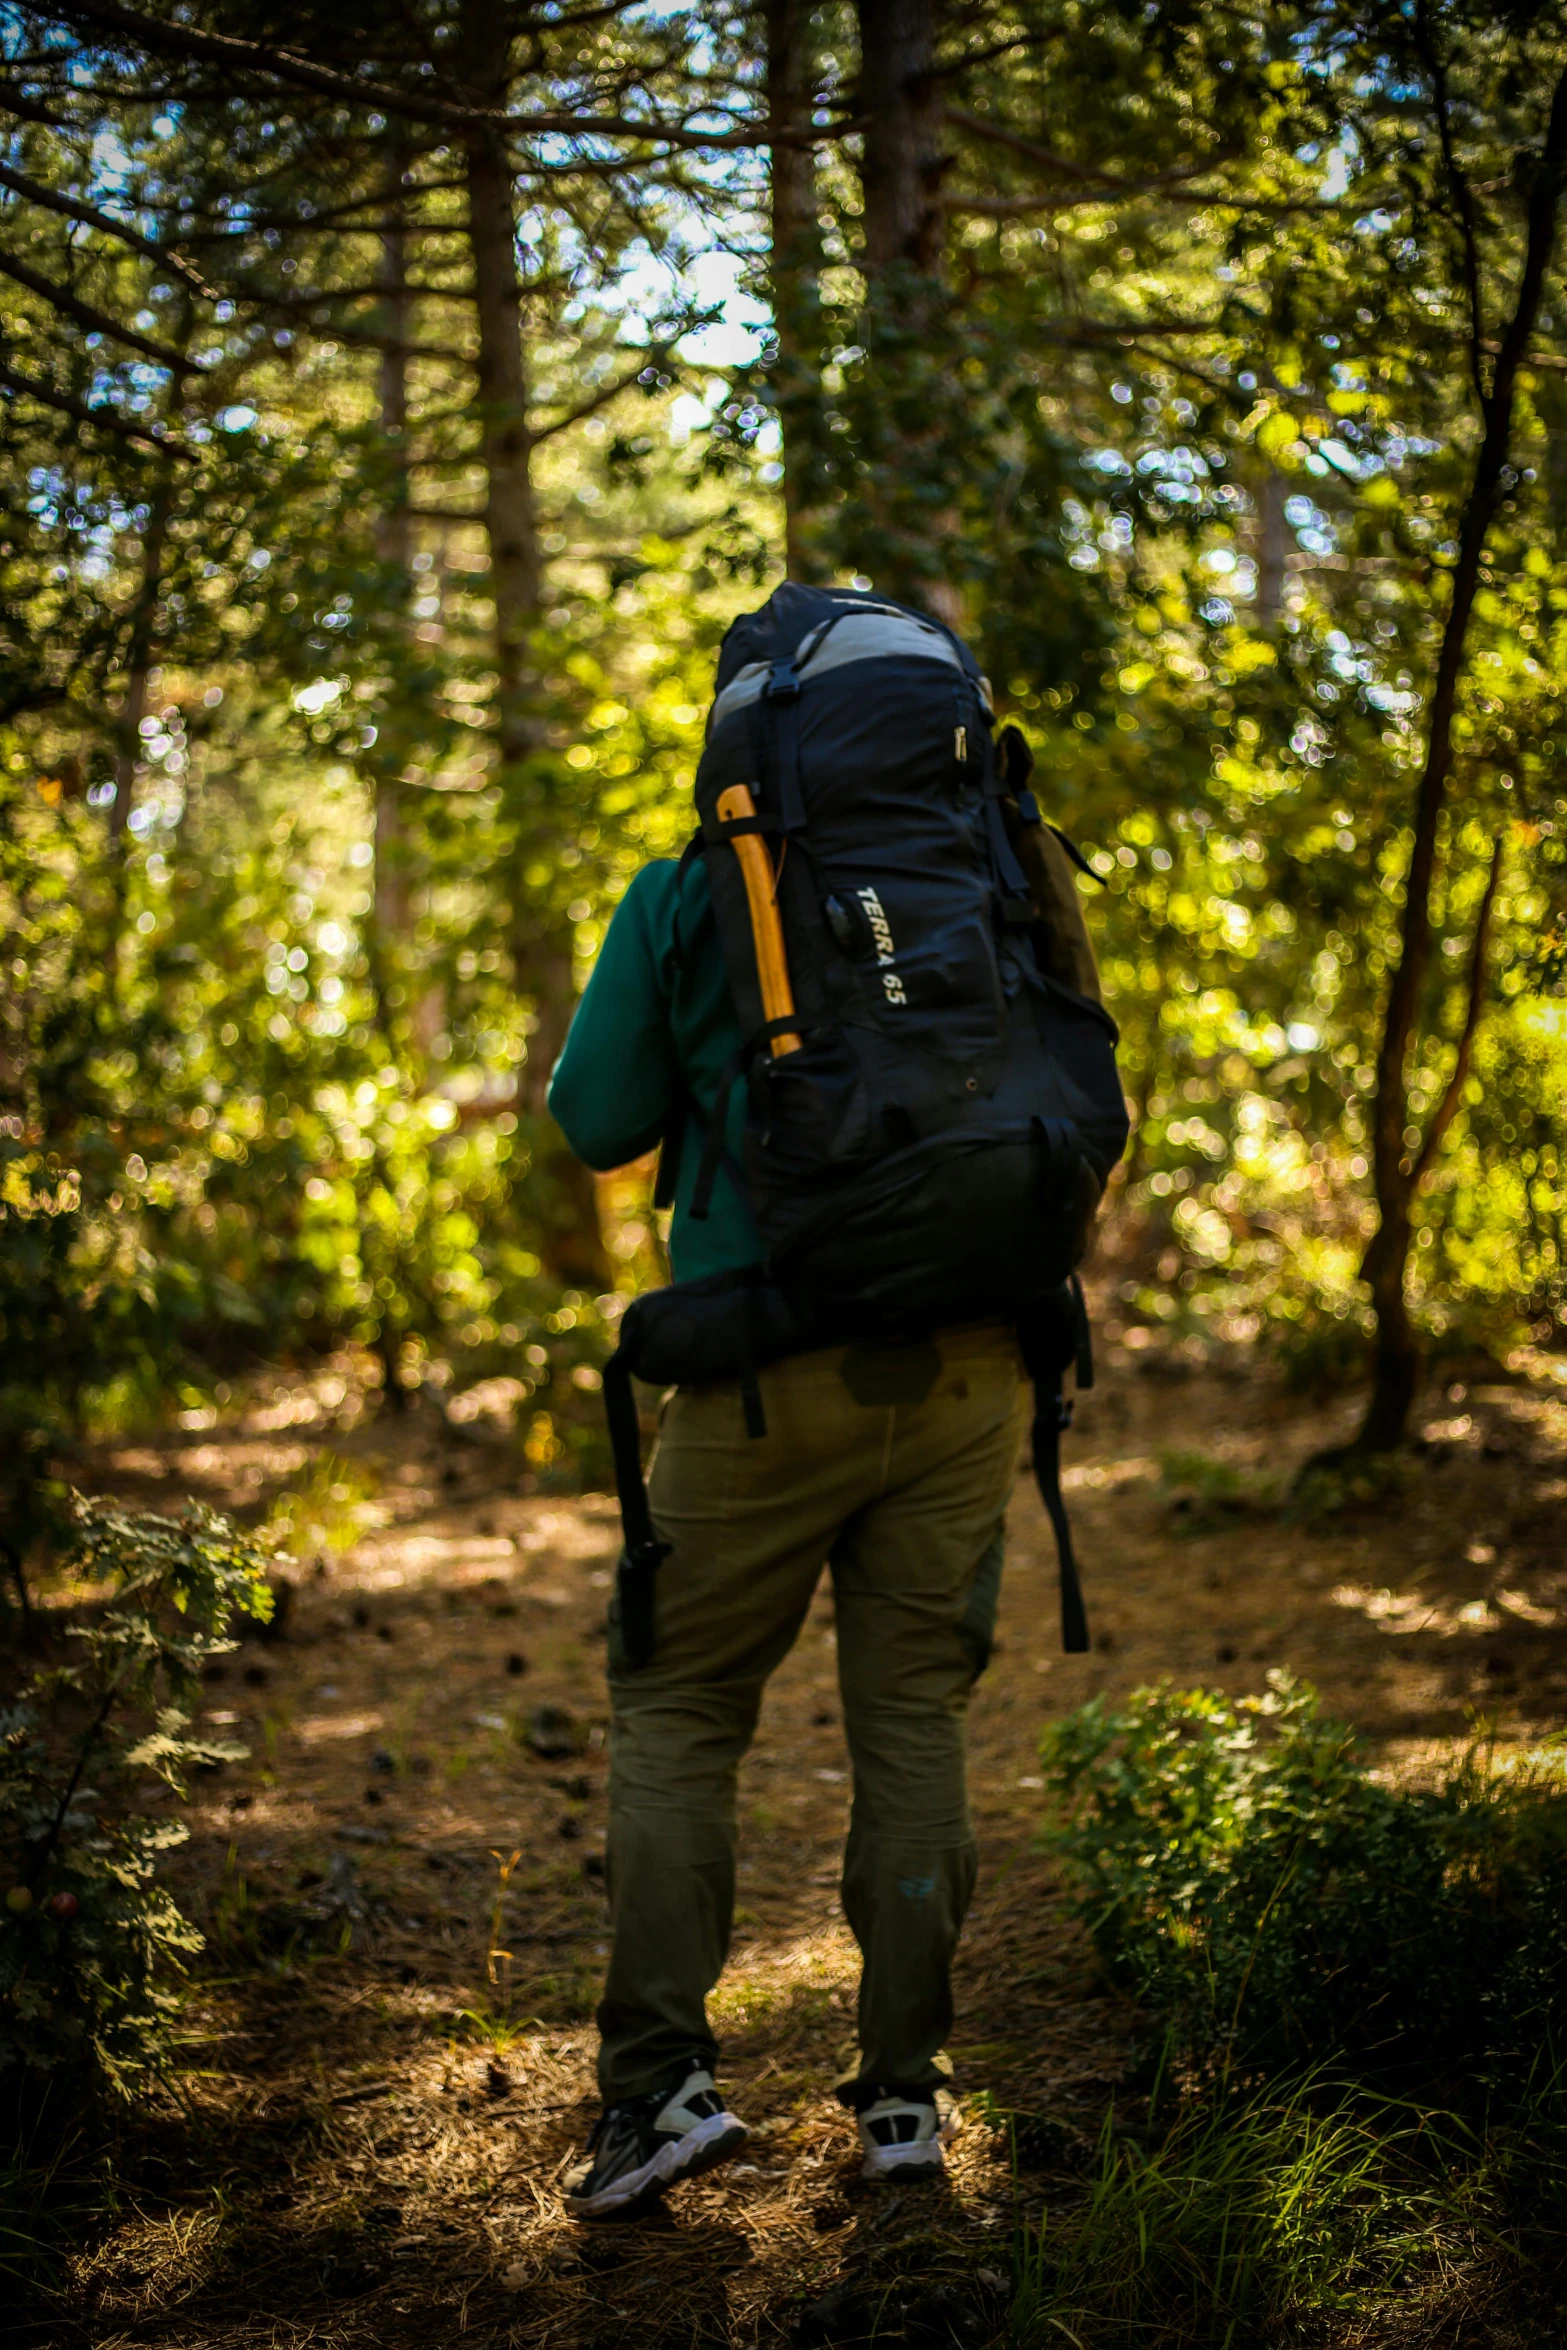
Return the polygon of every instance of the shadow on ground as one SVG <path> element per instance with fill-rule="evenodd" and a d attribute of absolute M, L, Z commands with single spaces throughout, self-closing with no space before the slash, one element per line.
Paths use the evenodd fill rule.
<path fill-rule="evenodd" d="M 1406 1490 L 1382 1509 L 1303 1528 L 1270 1504 L 1305 1454 L 1349 1432 L 1354 1401 L 1308 1413 L 1257 1378 L 1122 1357 L 1082 1405 L 1067 1464 L 1096 1640 L 1088 1658 L 1060 1656 L 1048 1532 L 1026 1486 L 1014 1501 L 998 1654 L 972 1709 L 973 1790 L 983 1875 L 961 1961 L 952 2054 L 966 2117 L 946 2187 L 922 2195 L 860 2186 L 850 2123 L 830 2089 L 851 2054 L 855 1963 L 835 1894 L 848 1787 L 826 1593 L 773 1687 L 742 1783 L 743 1843 L 734 1951 L 716 2002 L 732 2099 L 756 2126 L 744 2163 L 686 2189 L 649 2223 L 592 2233 L 564 2220 L 555 2183 L 593 2116 L 591 2011 L 604 1944 L 602 1623 L 618 1532 L 608 1498 L 543 1495 L 509 1440 L 428 1410 L 376 1423 L 343 1384 L 283 1385 L 243 1422 L 110 1448 L 93 1481 L 144 1505 L 169 1507 L 190 1490 L 253 1518 L 293 1496 L 303 1563 L 278 1637 L 248 1642 L 208 1683 L 205 1719 L 251 1751 L 199 1785 L 177 1889 L 207 1932 L 179 2098 L 129 2132 L 115 2217 L 79 2250 L 61 2342 L 234 2350 L 241 2345 L 638 2344 L 1000 2341 L 1014 2220 L 1068 2194 L 1109 2101 L 1135 2098 L 1136 2020 L 1098 1985 L 1038 1848 L 1040 1724 L 1077 1704 L 1164 1676 L 1242 1691 L 1287 1667 L 1378 1741 L 1389 1769 L 1423 1771 L 1482 1715 L 1508 1740 L 1557 1730 L 1567 1703 L 1567 1401 L 1558 1387 L 1490 1374 L 1431 1403 Z M 337 1486 L 353 1547 L 335 1552 L 303 1505 Z"/>

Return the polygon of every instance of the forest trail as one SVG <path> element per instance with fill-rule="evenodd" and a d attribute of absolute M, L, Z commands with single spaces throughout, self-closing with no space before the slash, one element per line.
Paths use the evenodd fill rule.
<path fill-rule="evenodd" d="M 175 1888 L 209 1932 L 181 2109 L 132 2126 L 117 2222 L 77 2265 L 78 2341 L 155 2346 L 716 2343 L 832 2338 L 831 2310 L 797 2323 L 839 2280 L 916 2278 L 937 2339 L 987 2341 L 999 2328 L 1015 2209 L 1062 2198 L 1113 2096 L 1130 2097 L 1131 2014 L 1098 1986 L 1039 1849 L 1041 1722 L 1158 1677 L 1255 1692 L 1273 1667 L 1307 1678 L 1377 1742 L 1388 1768 L 1420 1770 L 1484 1716 L 1510 1741 L 1560 1729 L 1567 1705 L 1567 1391 L 1523 1374 L 1452 1387 L 1424 1412 L 1425 1446 L 1406 1492 L 1379 1510 L 1306 1527 L 1281 1523 L 1275 1498 L 1296 1463 L 1350 1426 L 1356 1405 L 1304 1410 L 1250 1370 L 1192 1369 L 1176 1353 L 1114 1351 L 1066 1449 L 1095 1642 L 1089 1658 L 1059 1654 L 1053 1557 L 1038 1500 L 1021 1480 L 1012 1510 L 998 1653 L 973 1703 L 972 1783 L 983 1870 L 960 1967 L 952 2054 L 965 2113 L 947 2188 L 916 2195 L 859 2188 L 850 2120 L 830 2097 L 852 2038 L 854 1954 L 836 1904 L 836 1867 L 848 1792 L 826 1589 L 770 1694 L 742 1785 L 743 1846 L 735 1947 L 717 1999 L 729 2094 L 757 2131 L 748 2162 L 684 2190 L 643 2226 L 587 2232 L 562 2219 L 554 2182 L 593 2115 L 591 2010 L 604 1943 L 602 1618 L 618 1540 L 612 1501 L 520 1491 L 516 1441 L 428 1410 L 362 1420 L 341 1377 L 283 1387 L 240 1422 L 107 1448 L 92 1481 L 143 1506 L 171 1508 L 188 1492 L 251 1513 L 281 1490 L 371 1492 L 358 1544 L 298 1583 L 279 1636 L 245 1644 L 209 1683 L 206 1725 L 246 1743 L 251 1758 L 201 1781 Z"/>

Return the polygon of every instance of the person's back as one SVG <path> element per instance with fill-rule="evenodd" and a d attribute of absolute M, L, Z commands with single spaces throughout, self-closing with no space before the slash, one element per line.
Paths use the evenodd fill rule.
<path fill-rule="evenodd" d="M 599 2019 L 604 2113 L 566 2194 L 578 2216 L 618 2213 L 737 2150 L 746 2128 L 718 2097 L 705 2004 L 727 1952 L 736 1873 L 735 1783 L 768 1677 L 796 1640 L 824 1564 L 833 1578 L 840 1687 L 855 1788 L 841 1890 L 863 1959 L 857 2068 L 837 2093 L 858 2116 L 867 2176 L 936 2172 L 942 2164 L 939 2053 L 951 2019 L 950 1967 L 977 1867 L 965 1791 L 963 1723 L 970 1685 L 988 1657 L 1001 1565 L 1001 1526 L 1026 1422 L 1023 1350 L 1039 1383 L 1074 1308 L 1068 1278 L 1126 1126 L 1112 1046 L 1069 873 L 1026 785 L 1028 753 L 1015 733 L 996 744 L 987 687 L 959 642 L 918 613 L 788 585 L 729 633 L 697 791 L 702 855 L 644 869 L 616 912 L 551 1085 L 550 1106 L 581 1157 L 608 1169 L 665 1144 L 674 1284 L 633 1303 L 606 1385 L 627 1536 L 610 1623 L 611 1760 L 608 1871 L 613 1943 Z M 672 1386 L 645 1495 L 637 1462 L 629 1371 Z M 1068 1644 L 1087 1644 L 1057 1493 Z M 1054 1408 L 1034 1423 L 1036 1465 L 1055 1444 Z"/>
<path fill-rule="evenodd" d="M 963 1719 L 970 1687 L 988 1655 L 1001 1567 L 1000 1525 L 1026 1419 L 1015 1336 L 989 1323 L 913 1345 L 814 1349 L 759 1371 L 768 1436 L 749 1438 L 737 1381 L 677 1390 L 665 1407 L 648 1488 L 657 1530 L 670 1547 L 657 1573 L 658 1642 L 649 1665 L 629 1667 L 611 1608 L 609 1675 L 613 1716 L 607 1880 L 614 1938 L 599 2021 L 604 2119 L 567 2202 L 580 2217 L 622 2213 L 662 2187 L 737 2151 L 745 2131 L 711 2088 L 718 2054 L 704 2010 L 727 1953 L 734 1895 L 736 1770 L 753 1733 L 765 1681 L 796 1640 L 825 1561 L 833 1578 L 843 1716 L 855 1779 L 842 1898 L 864 1958 L 858 2072 L 838 2093 L 860 2116 L 871 2175 L 940 2166 L 939 2054 L 952 2018 L 949 1970 L 977 1867 L 964 1786 Z M 550 1106 L 575 1151 L 602 1170 L 650 1151 L 686 1094 L 712 1098 L 712 1079 L 737 1044 L 703 867 L 644 867 L 616 913 L 551 1085 Z M 756 1231 L 738 1185 L 717 1186 L 707 1222 L 689 1218 L 703 1141 L 698 1121 L 688 1120 L 676 1186 L 670 1255 L 677 1280 L 756 1263 Z M 734 1104 L 730 1145 L 738 1158 L 743 1105 Z"/>

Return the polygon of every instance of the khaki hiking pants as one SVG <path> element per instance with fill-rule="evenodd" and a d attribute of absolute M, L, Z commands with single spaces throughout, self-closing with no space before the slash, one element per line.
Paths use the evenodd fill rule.
<path fill-rule="evenodd" d="M 822 1350 L 787 1360 L 759 1374 L 768 1434 L 748 1437 L 737 1383 L 676 1390 L 666 1405 L 649 1483 L 652 1517 L 668 1550 L 656 1577 L 657 1649 L 648 1666 L 628 1670 L 610 1611 L 612 1733 L 607 1874 L 613 1940 L 599 2022 L 601 2089 L 606 2102 L 651 2092 L 718 2058 L 704 2007 L 728 1954 L 735 1884 L 737 1770 L 754 1732 L 765 1681 L 796 1641 L 825 1561 L 834 1579 L 839 1684 L 855 1789 L 842 1880 L 843 1907 L 862 1953 L 859 2083 L 926 2091 L 944 2078 L 935 2060 L 951 2024 L 950 1968 L 977 1869 L 965 1784 L 964 1721 L 970 1685 L 988 1657 L 1001 1564 L 1001 1526 L 1026 1422 L 1022 1368 L 1012 1334 L 986 1325 L 918 1346 Z"/>

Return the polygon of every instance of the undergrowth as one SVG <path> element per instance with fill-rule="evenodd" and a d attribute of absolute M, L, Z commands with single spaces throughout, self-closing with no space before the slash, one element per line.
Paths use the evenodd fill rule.
<path fill-rule="evenodd" d="M 1041 1750 L 1058 1809 L 1050 1840 L 1066 1865 L 1075 1904 L 1111 1976 L 1174 2033 L 1184 2056 L 1277 2069 L 1331 2062 L 1398 2086 L 1469 2067 L 1479 2087 L 1517 2079 L 1531 2067 L 1542 2034 L 1567 2000 L 1567 1753 L 1548 1749 L 1502 1765 L 1478 1742 L 1436 1788 L 1389 1788 L 1370 1772 L 1353 1731 L 1321 1717 L 1315 1692 L 1275 1673 L 1265 1696 L 1237 1701 L 1209 1691 L 1141 1690 L 1118 1712 L 1096 1700 L 1050 1728 Z"/>
<path fill-rule="evenodd" d="M 1083 2201 L 1060 2218 L 1022 2227 L 1016 2249 L 1013 2330 L 1022 2338 L 1078 2340 L 1096 2345 L 1238 2345 L 1288 2339 L 1308 2317 L 1363 2317 L 1392 2292 L 1406 2296 L 1440 2273 L 1472 2239 L 1473 2226 L 1446 2188 L 1435 2119 L 1381 2104 L 1357 2104 L 1317 2077 L 1230 2095 L 1188 2094 L 1142 2135 L 1124 2132 L 1107 2116 Z"/>
<path fill-rule="evenodd" d="M 191 1735 L 191 1715 L 207 1662 L 235 1644 L 225 1635 L 236 1613 L 264 1619 L 270 1607 L 266 1553 L 216 1514 L 195 1504 L 177 1521 L 77 1497 L 71 1575 L 98 1595 L 67 1629 L 67 1647 L 32 1671 L 0 1714 L 0 2113 L 36 2111 L 44 2084 L 62 2117 L 104 2089 L 124 2096 L 160 2061 L 176 2001 L 169 1982 L 202 1940 L 160 1882 L 161 1856 L 186 1838 L 184 1823 L 159 1809 L 168 1797 L 182 1798 L 190 1771 L 243 1755 L 242 1748 Z"/>
<path fill-rule="evenodd" d="M 1373 1776 L 1350 1731 L 1321 1717 L 1314 1692 L 1276 1675 L 1266 1696 L 1236 1703 L 1214 1692 L 1143 1690 L 1116 1712 L 1095 1701 L 1049 1730 L 1042 1747 L 1056 1809 L 1049 1839 L 1065 1864 L 1069 1895 L 1112 1980 L 1135 1995 L 1148 2026 L 1153 2088 L 1137 2126 L 1109 2117 L 1083 2191 L 1018 2230 L 1012 2331 L 1021 2344 L 1069 2341 L 1111 2350 L 1217 2350 L 1312 2341 L 1450 2340 L 1454 2302 L 1500 2311 L 1518 2343 L 1561 2339 L 1567 2268 L 1567 1780 L 1554 1749 L 1502 1766 L 1481 1743 L 1435 1789 L 1389 1788 Z"/>

